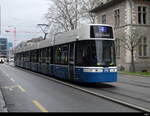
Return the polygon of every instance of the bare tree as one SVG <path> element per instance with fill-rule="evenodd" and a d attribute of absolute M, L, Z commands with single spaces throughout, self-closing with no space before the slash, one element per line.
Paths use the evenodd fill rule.
<path fill-rule="evenodd" d="M 135 72 L 135 53 L 136 49 L 139 45 L 140 42 L 143 37 L 143 34 L 140 33 L 136 30 L 132 30 L 130 34 L 129 34 L 125 37 L 123 36 L 119 38 L 118 38 L 122 44 L 124 48 L 128 50 L 129 52 L 130 50 L 131 56 L 131 67 L 130 71 L 133 72 Z"/>
<path fill-rule="evenodd" d="M 50 9 L 49 7 L 49 12 L 47 13 L 47 17 L 50 23 L 54 23 L 56 25 L 54 26 L 59 25 L 58 27 L 61 27 L 61 30 L 65 31 L 69 31 L 77 28 L 78 21 L 80 16 L 78 15 L 80 14 L 79 11 L 80 11 L 78 7 L 78 5 L 80 1 L 81 0 L 52 0 L 53 2 L 53 7 L 52 5 Z"/>
<path fill-rule="evenodd" d="M 104 0 L 51 0 L 53 4 L 50 7 L 48 12 L 46 16 L 49 22 L 50 23 L 54 25 L 56 30 L 56 27 L 59 32 L 65 31 L 69 31 L 77 28 L 81 21 L 86 20 L 86 22 L 89 18 L 90 22 L 89 20 L 90 23 L 95 23 L 95 14 L 88 12 L 100 4 Z"/>
<path fill-rule="evenodd" d="M 89 22 L 93 24 L 94 23 L 96 22 L 96 14 L 95 13 L 91 13 L 90 11 L 101 4 L 103 4 L 103 0 L 82 0 L 83 5 L 81 11 L 82 13 L 81 14 L 83 19 L 89 20 Z"/>

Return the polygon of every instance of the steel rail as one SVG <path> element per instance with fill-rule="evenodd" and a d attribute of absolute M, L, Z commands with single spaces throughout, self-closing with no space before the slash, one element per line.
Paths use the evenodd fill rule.
<path fill-rule="evenodd" d="M 119 104 L 133 109 L 143 112 L 150 113 L 150 109 L 149 109 L 135 105 L 135 104 L 128 103 L 124 101 L 114 98 L 107 96 L 103 94 L 97 93 L 83 88 L 78 86 L 67 83 L 53 78 L 51 77 L 46 76 L 32 71 L 17 67 L 19 69 L 24 70 L 22 71 L 30 72 L 31 73 L 39 76 L 54 82 L 56 82 L 60 84 L 62 84 L 69 87 L 73 88 L 77 90 L 79 90 L 86 93 L 90 94 L 94 96 L 108 100 Z M 12 66 L 12 67 L 17 68 L 13 66 Z"/>

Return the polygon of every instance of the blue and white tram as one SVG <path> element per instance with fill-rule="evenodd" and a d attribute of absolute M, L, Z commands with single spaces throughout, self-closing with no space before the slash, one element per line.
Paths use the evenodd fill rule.
<path fill-rule="evenodd" d="M 37 46 L 31 49 L 17 50 L 16 48 L 15 57 L 15 65 L 30 70 L 48 75 L 53 76 L 56 78 L 60 78 L 77 82 L 88 83 L 111 82 L 116 82 L 117 80 L 117 68 L 116 63 L 115 44 L 115 40 L 112 27 L 108 25 L 96 24 L 89 24 L 91 25 L 86 25 L 78 29 L 71 32 L 67 32 L 60 34 L 59 34 L 53 38 L 53 45 L 48 44 L 50 45 L 43 46 L 41 41 Z M 43 47 L 38 47 L 41 46 Z"/>

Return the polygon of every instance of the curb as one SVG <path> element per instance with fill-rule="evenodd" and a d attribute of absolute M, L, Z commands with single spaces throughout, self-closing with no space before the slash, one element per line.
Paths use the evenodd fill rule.
<path fill-rule="evenodd" d="M 6 106 L 5 99 L 3 95 L 3 92 L 1 86 L 0 87 L 0 113 L 4 113 L 2 112 L 7 113 L 8 111 L 8 110 Z M 1 83 L 0 82 L 0 84 L 1 84 Z"/>
<path fill-rule="evenodd" d="M 1 91 L 1 88 L 0 90 L 0 112 L 8 112 L 7 108 L 6 107 L 5 101 Z"/>
<path fill-rule="evenodd" d="M 143 77 L 150 77 L 150 76 L 147 76 L 135 74 L 136 75 L 129 74 L 118 72 L 118 74 L 126 75 L 130 76 L 134 76 Z"/>

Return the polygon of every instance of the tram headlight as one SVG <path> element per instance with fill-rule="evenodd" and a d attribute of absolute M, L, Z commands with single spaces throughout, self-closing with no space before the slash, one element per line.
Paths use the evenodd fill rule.
<path fill-rule="evenodd" d="M 115 67 L 114 69 L 110 69 L 110 72 L 117 72 L 117 69 Z"/>
<path fill-rule="evenodd" d="M 94 72 L 103 72 L 103 69 L 95 69 L 96 71 Z"/>
<path fill-rule="evenodd" d="M 84 72 L 103 72 L 103 69 L 84 69 Z"/>

